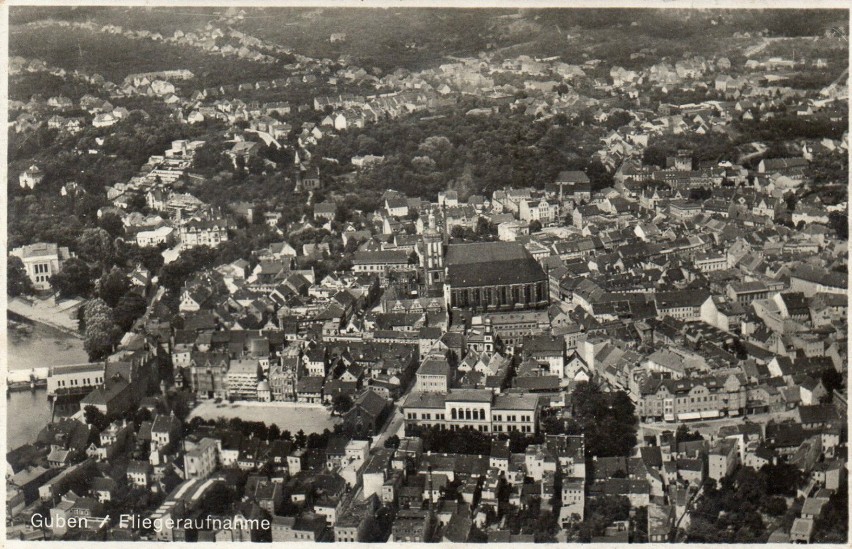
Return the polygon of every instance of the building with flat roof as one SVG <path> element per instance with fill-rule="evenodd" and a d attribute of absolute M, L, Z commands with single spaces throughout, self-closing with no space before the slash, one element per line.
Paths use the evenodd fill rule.
<path fill-rule="evenodd" d="M 401 407 L 407 425 L 417 425 L 452 430 L 471 428 L 480 432 L 497 433 L 515 431 L 526 433 L 533 433 L 537 432 L 541 406 L 538 396 L 526 393 L 499 394 L 495 396 L 490 389 L 452 389 L 446 393 L 411 392 L 406 398 Z"/>

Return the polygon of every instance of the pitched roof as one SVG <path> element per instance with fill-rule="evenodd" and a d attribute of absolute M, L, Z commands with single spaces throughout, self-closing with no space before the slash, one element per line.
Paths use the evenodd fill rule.
<path fill-rule="evenodd" d="M 453 287 L 494 286 L 539 282 L 547 280 L 547 276 L 542 267 L 522 245 L 517 243 L 489 242 L 487 243 L 455 244 L 448 246 L 446 260 L 448 281 Z"/>
<path fill-rule="evenodd" d="M 375 418 L 381 414 L 388 405 L 388 401 L 373 391 L 368 389 L 358 396 L 355 400 L 353 408 L 359 408 L 369 415 Z"/>

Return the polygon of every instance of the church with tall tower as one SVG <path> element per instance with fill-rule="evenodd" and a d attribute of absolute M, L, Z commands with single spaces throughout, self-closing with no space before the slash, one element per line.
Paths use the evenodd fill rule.
<path fill-rule="evenodd" d="M 434 212 L 429 212 L 429 227 L 422 233 L 422 240 L 420 244 L 421 251 L 420 256 L 420 266 L 423 272 L 423 285 L 428 293 L 435 293 L 443 291 L 444 272 L 444 247 L 445 249 L 444 235 L 438 229 Z"/>

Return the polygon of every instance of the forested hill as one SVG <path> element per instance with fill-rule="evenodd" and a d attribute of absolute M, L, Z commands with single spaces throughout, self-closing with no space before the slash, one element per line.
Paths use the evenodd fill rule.
<path fill-rule="evenodd" d="M 359 65 L 390 71 L 399 68 L 417 70 L 433 66 L 450 56 L 468 56 L 484 52 L 549 56 L 560 56 L 567 61 L 583 58 L 599 58 L 609 63 L 627 66 L 647 64 L 648 59 L 725 51 L 733 46 L 730 38 L 736 33 L 763 33 L 769 36 L 801 36 L 820 35 L 835 27 L 848 28 L 848 13 L 841 10 L 716 10 L 712 12 L 696 10 L 578 9 L 567 10 L 385 9 L 341 9 L 273 8 L 247 10 L 243 15 L 237 9 L 193 8 L 153 8 L 144 10 L 115 7 L 105 8 L 88 6 L 75 8 L 33 8 L 9 10 L 11 26 L 48 19 L 109 24 L 170 35 L 177 31 L 190 32 L 222 17 L 235 29 L 313 57 L 337 59 L 341 55 L 348 56 Z"/>

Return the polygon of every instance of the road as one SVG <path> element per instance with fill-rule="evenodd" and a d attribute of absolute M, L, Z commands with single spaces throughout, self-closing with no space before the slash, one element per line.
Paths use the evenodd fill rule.
<path fill-rule="evenodd" d="M 403 413 L 399 406 L 413 389 L 417 385 L 416 381 L 411 383 L 407 391 L 398 398 L 394 403 L 394 410 L 392 415 L 377 436 L 373 438 L 372 448 L 382 447 L 387 439 L 394 435 L 398 435 L 401 439 L 404 435 L 404 418 Z"/>
<path fill-rule="evenodd" d="M 393 435 L 397 435 L 401 437 L 404 433 L 400 434 L 400 431 L 404 429 L 404 419 L 402 411 L 397 407 L 395 407 L 392 416 L 385 424 L 383 428 L 377 436 L 375 437 L 372 445 L 374 448 L 383 447 L 385 441 Z"/>
<path fill-rule="evenodd" d="M 768 148 L 765 144 L 758 142 L 754 142 L 750 144 L 756 151 L 750 153 L 741 155 L 738 159 L 736 163 L 741 164 L 750 159 L 763 154 Z"/>

